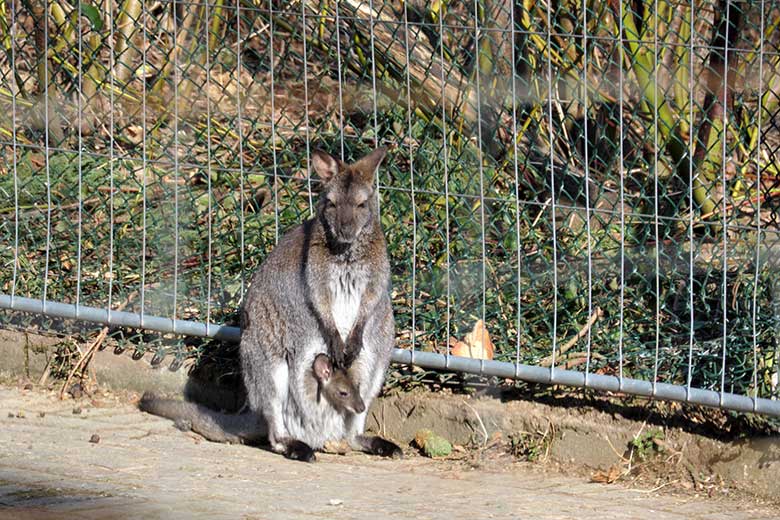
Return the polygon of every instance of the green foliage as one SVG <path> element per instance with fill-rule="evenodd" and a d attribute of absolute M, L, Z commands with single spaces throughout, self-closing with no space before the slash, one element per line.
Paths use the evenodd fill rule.
<path fill-rule="evenodd" d="M 510 451 L 515 457 L 532 462 L 543 461 L 546 457 L 549 451 L 553 438 L 551 432 L 519 432 L 509 435 L 510 447 Z"/>
<path fill-rule="evenodd" d="M 659 429 L 651 429 L 638 435 L 629 442 L 629 446 L 634 452 L 640 460 L 646 460 L 655 454 L 663 451 L 663 445 L 658 441 L 663 441 L 664 437 L 663 431 Z"/>

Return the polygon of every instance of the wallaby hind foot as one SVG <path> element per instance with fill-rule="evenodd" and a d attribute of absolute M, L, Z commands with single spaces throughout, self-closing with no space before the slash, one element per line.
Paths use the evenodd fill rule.
<path fill-rule="evenodd" d="M 353 442 L 353 449 L 359 450 L 374 455 L 396 459 L 403 459 L 403 451 L 399 446 L 392 442 L 377 436 L 358 435 Z"/>
<path fill-rule="evenodd" d="M 284 445 L 284 449 L 282 453 L 288 459 L 306 462 L 316 462 L 316 456 L 314 450 L 309 445 L 302 441 L 286 439 L 280 442 Z"/>

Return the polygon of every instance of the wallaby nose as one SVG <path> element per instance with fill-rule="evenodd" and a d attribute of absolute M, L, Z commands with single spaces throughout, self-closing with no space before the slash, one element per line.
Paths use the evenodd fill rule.
<path fill-rule="evenodd" d="M 355 412 L 359 414 L 364 412 L 366 409 L 365 405 L 362 399 L 358 399 L 355 404 L 354 409 L 355 407 Z"/>
<path fill-rule="evenodd" d="M 354 240 L 356 235 L 355 230 L 355 226 L 350 222 L 342 222 L 339 232 L 339 238 L 344 242 L 350 243 Z"/>
<path fill-rule="evenodd" d="M 352 242 L 356 238 L 357 228 L 354 217 L 350 212 L 344 211 L 339 214 L 338 219 L 338 231 L 339 239 L 344 242 Z"/>

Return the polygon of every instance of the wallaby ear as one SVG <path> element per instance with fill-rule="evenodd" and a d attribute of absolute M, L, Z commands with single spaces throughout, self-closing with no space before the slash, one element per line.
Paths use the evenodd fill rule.
<path fill-rule="evenodd" d="M 381 163 L 388 151 L 387 147 L 379 147 L 356 162 L 353 166 L 354 168 L 359 170 L 365 177 L 372 179 Z"/>
<path fill-rule="evenodd" d="M 315 359 L 313 365 L 313 371 L 316 379 L 321 383 L 325 383 L 330 379 L 332 371 L 332 364 L 329 358 L 326 354 L 318 354 Z"/>
<path fill-rule="evenodd" d="M 314 150 L 312 153 L 312 165 L 319 178 L 326 182 L 332 179 L 338 172 L 339 166 L 338 161 L 328 154 L 320 150 Z"/>

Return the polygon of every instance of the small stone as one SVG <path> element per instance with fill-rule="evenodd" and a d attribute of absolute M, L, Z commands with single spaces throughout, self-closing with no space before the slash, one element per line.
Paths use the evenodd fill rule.
<path fill-rule="evenodd" d="M 46 414 L 45 411 L 40 411 L 38 414 L 39 417 L 41 418 L 45 417 Z"/>
<path fill-rule="evenodd" d="M 98 434 L 94 434 L 90 437 L 89 442 L 92 443 L 96 444 L 100 442 L 100 437 Z"/>
<path fill-rule="evenodd" d="M 339 499 L 330 499 L 328 503 L 329 505 L 334 506 L 342 505 L 343 504 L 343 500 Z"/>
<path fill-rule="evenodd" d="M 32 390 L 33 388 L 33 384 L 28 382 L 28 383 L 23 386 L 24 390 Z"/>
<path fill-rule="evenodd" d="M 79 407 L 75 407 L 72 409 L 72 413 L 75 415 L 79 415 L 82 413 L 82 409 Z"/>
<path fill-rule="evenodd" d="M 15 414 L 12 412 L 8 412 L 8 417 L 11 418 L 15 418 Z"/>

